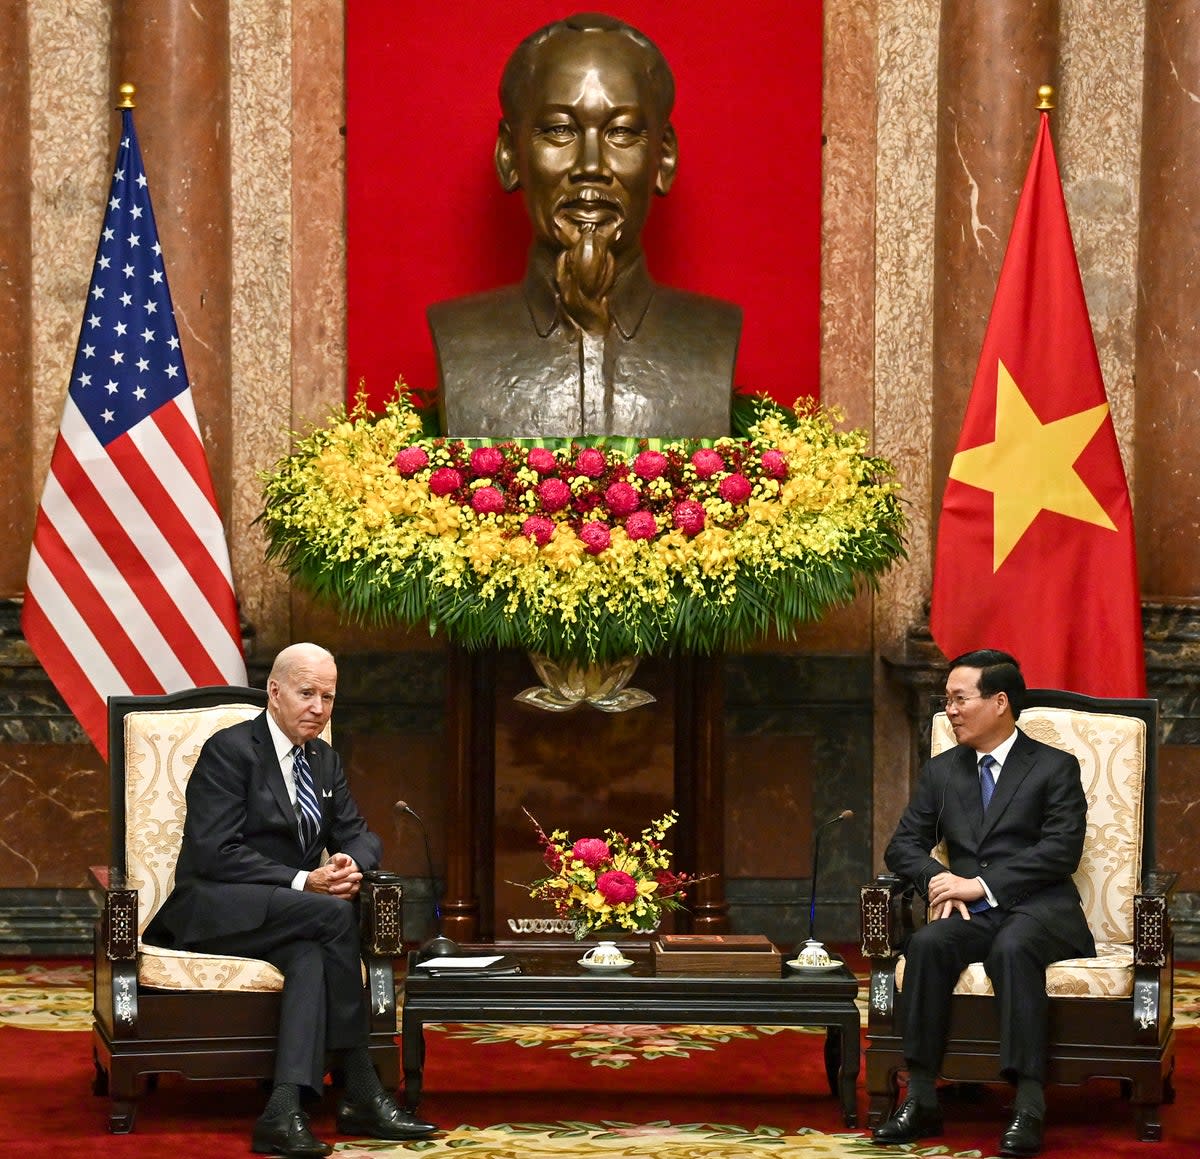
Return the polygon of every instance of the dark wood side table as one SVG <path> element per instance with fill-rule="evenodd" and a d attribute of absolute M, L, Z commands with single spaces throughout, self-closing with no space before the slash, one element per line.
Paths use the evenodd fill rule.
<path fill-rule="evenodd" d="M 463 946 L 463 954 L 506 953 L 521 964 L 521 974 L 480 975 L 429 974 L 415 964 L 415 955 L 410 955 L 403 1000 L 402 1055 L 406 1106 L 415 1111 L 421 1098 L 426 1023 L 489 1022 L 542 1024 L 606 1022 L 663 1025 L 679 1024 L 825 1026 L 825 1066 L 831 1093 L 840 1098 L 846 1127 L 857 1126 L 856 1083 L 860 1068 L 860 1017 L 855 1001 L 859 982 L 846 967 L 810 975 L 784 967 L 781 977 L 655 977 L 648 949 L 625 949 L 635 964 L 620 974 L 594 975 L 576 963 L 587 943 L 575 952 L 533 951 L 511 946 Z"/>

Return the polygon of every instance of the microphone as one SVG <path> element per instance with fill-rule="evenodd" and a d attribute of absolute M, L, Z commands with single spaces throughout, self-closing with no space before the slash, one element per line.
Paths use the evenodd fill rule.
<path fill-rule="evenodd" d="M 815 913 L 821 842 L 825 831 L 834 825 L 854 817 L 853 810 L 846 809 L 840 813 L 819 826 L 814 836 L 812 871 L 810 885 L 808 940 L 809 945 L 816 943 L 819 947 L 815 937 Z"/>
<path fill-rule="evenodd" d="M 441 934 L 441 911 L 429 840 L 427 831 L 419 815 L 404 800 L 397 800 L 392 807 L 398 822 L 399 814 L 405 813 L 412 817 L 416 822 L 423 838 L 435 925 L 435 935 L 421 946 L 417 953 L 417 960 L 456 954 L 459 948 L 456 942 Z"/>

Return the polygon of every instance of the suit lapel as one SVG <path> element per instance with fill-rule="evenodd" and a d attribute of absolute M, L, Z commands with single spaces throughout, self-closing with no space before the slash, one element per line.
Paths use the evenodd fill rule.
<path fill-rule="evenodd" d="M 1034 758 L 1034 750 L 1023 733 L 1018 730 L 1017 737 L 1003 765 L 997 781 L 995 794 L 983 819 L 982 836 L 986 834 L 995 824 L 1014 797 L 1023 781 L 1031 770 Z"/>
<path fill-rule="evenodd" d="M 955 772 L 955 785 L 963 815 L 968 818 L 976 835 L 980 833 L 983 823 L 983 818 L 978 776 L 977 755 L 973 749 L 961 745 L 958 762 Z"/>
<path fill-rule="evenodd" d="M 292 819 L 294 827 L 297 823 L 296 813 L 289 798 L 279 761 L 276 754 L 264 714 L 254 720 L 252 727 L 252 736 L 257 746 L 260 766 L 264 779 L 278 807 L 284 816 Z"/>
<path fill-rule="evenodd" d="M 328 814 L 327 805 L 330 798 L 326 795 L 330 793 L 329 774 L 324 749 L 312 743 L 305 745 L 305 750 L 313 777 L 315 791 L 322 818 L 321 833 L 324 834 L 328 823 Z"/>

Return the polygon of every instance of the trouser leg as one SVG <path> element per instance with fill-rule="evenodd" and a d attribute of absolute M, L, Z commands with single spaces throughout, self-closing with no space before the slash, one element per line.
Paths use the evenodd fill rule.
<path fill-rule="evenodd" d="M 984 961 L 999 1007 L 1001 1074 L 1014 1082 L 1021 1076 L 1045 1083 L 1047 1028 L 1049 1005 L 1045 984 L 1045 969 L 1051 962 L 1073 955 L 1073 947 L 1068 941 L 1028 915 L 1018 913 L 1010 916 L 998 932 Z"/>
<path fill-rule="evenodd" d="M 908 1063 L 936 1076 L 940 1067 L 947 1039 L 950 998 L 959 975 L 966 965 L 983 957 L 997 924 L 992 912 L 973 916 L 970 922 L 956 915 L 930 922 L 913 933 L 905 947 L 905 964 L 901 1003 L 903 1048 Z"/>
<path fill-rule="evenodd" d="M 347 1049 L 366 1042 L 367 1030 L 356 909 L 345 900 L 325 895 L 280 888 L 273 893 L 265 920 L 257 929 L 206 940 L 193 948 L 213 952 L 226 952 L 261 958 L 274 964 L 284 975 L 275 1081 L 301 1083 L 319 1091 L 323 1080 L 325 1051 Z"/>

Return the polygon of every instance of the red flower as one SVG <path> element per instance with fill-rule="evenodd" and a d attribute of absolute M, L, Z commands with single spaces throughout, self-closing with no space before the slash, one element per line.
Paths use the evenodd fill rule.
<path fill-rule="evenodd" d="M 769 477 L 777 479 L 786 478 L 788 474 L 788 466 L 786 458 L 782 453 L 776 450 L 766 450 L 761 457 L 761 462 L 764 473 Z"/>
<path fill-rule="evenodd" d="M 694 452 L 691 458 L 691 463 L 699 478 L 706 479 L 726 469 L 726 463 L 720 453 L 713 449 L 703 448 Z"/>
<path fill-rule="evenodd" d="M 595 448 L 585 448 L 579 452 L 576 460 L 575 467 L 579 474 L 589 478 L 598 478 L 606 471 L 607 464 L 603 452 Z"/>
<path fill-rule="evenodd" d="M 484 486 L 477 489 L 471 497 L 471 506 L 478 514 L 501 514 L 505 508 L 505 499 L 502 493 L 494 487 Z"/>
<path fill-rule="evenodd" d="M 636 488 L 625 482 L 617 482 L 610 485 L 605 492 L 605 502 L 613 515 L 619 517 L 631 514 L 639 507 L 640 497 Z"/>
<path fill-rule="evenodd" d="M 686 882 L 686 878 L 664 869 L 655 871 L 655 879 L 658 885 L 658 897 L 663 899 L 670 898 L 677 894 Z"/>
<path fill-rule="evenodd" d="M 703 504 L 694 500 L 682 500 L 673 507 L 673 517 L 674 525 L 689 536 L 694 536 L 704 529 L 706 514 Z"/>
<path fill-rule="evenodd" d="M 476 477 L 489 477 L 495 474 L 503 464 L 503 455 L 497 448 L 489 446 L 474 448 L 470 456 L 470 464 L 472 472 Z"/>
<path fill-rule="evenodd" d="M 527 460 L 529 467 L 540 475 L 552 474 L 557 468 L 557 462 L 553 453 L 549 449 L 536 447 L 529 450 Z"/>
<path fill-rule="evenodd" d="M 655 451 L 643 451 L 636 456 L 633 463 L 633 472 L 644 480 L 650 481 L 661 477 L 667 469 L 668 461 L 665 455 Z"/>
<path fill-rule="evenodd" d="M 598 555 L 609 547 L 611 542 L 611 533 L 607 524 L 601 521 L 595 521 L 584 524 L 580 529 L 579 536 L 589 554 Z"/>
<path fill-rule="evenodd" d="M 598 866 L 611 857 L 611 851 L 606 842 L 597 838 L 581 838 L 575 842 L 572 848 L 573 857 L 581 861 L 590 869 L 595 870 Z"/>
<path fill-rule="evenodd" d="M 543 853 L 543 861 L 552 872 L 557 874 L 562 868 L 562 857 L 557 847 L 548 843 Z"/>
<path fill-rule="evenodd" d="M 393 461 L 393 465 L 399 473 L 405 476 L 411 476 L 426 466 L 429 461 L 427 453 L 420 447 L 406 447 L 397 453 Z"/>
<path fill-rule="evenodd" d="M 463 475 L 459 470 L 448 467 L 442 467 L 433 471 L 429 480 L 430 491 L 435 495 L 444 497 L 459 489 L 463 483 Z"/>
<path fill-rule="evenodd" d="M 522 534 L 532 539 L 540 547 L 545 546 L 553 536 L 555 529 L 555 525 L 552 520 L 540 515 L 532 515 L 524 521 L 521 528 Z"/>
<path fill-rule="evenodd" d="M 752 487 L 748 479 L 740 473 L 734 473 L 722 480 L 718 486 L 718 491 L 722 499 L 731 504 L 742 504 L 750 497 Z"/>
<path fill-rule="evenodd" d="M 609 870 L 599 876 L 596 882 L 596 888 L 610 905 L 616 905 L 633 901 L 637 896 L 637 885 L 634 879 L 628 873 L 618 870 Z"/>
<path fill-rule="evenodd" d="M 571 501 L 571 492 L 568 484 L 561 479 L 556 477 L 546 479 L 539 483 L 537 488 L 539 499 L 544 510 L 551 513 L 565 508 Z"/>
<path fill-rule="evenodd" d="M 649 511 L 639 510 L 630 515 L 626 522 L 626 532 L 630 539 L 637 540 L 654 538 L 658 531 L 658 526 L 654 516 Z"/>

